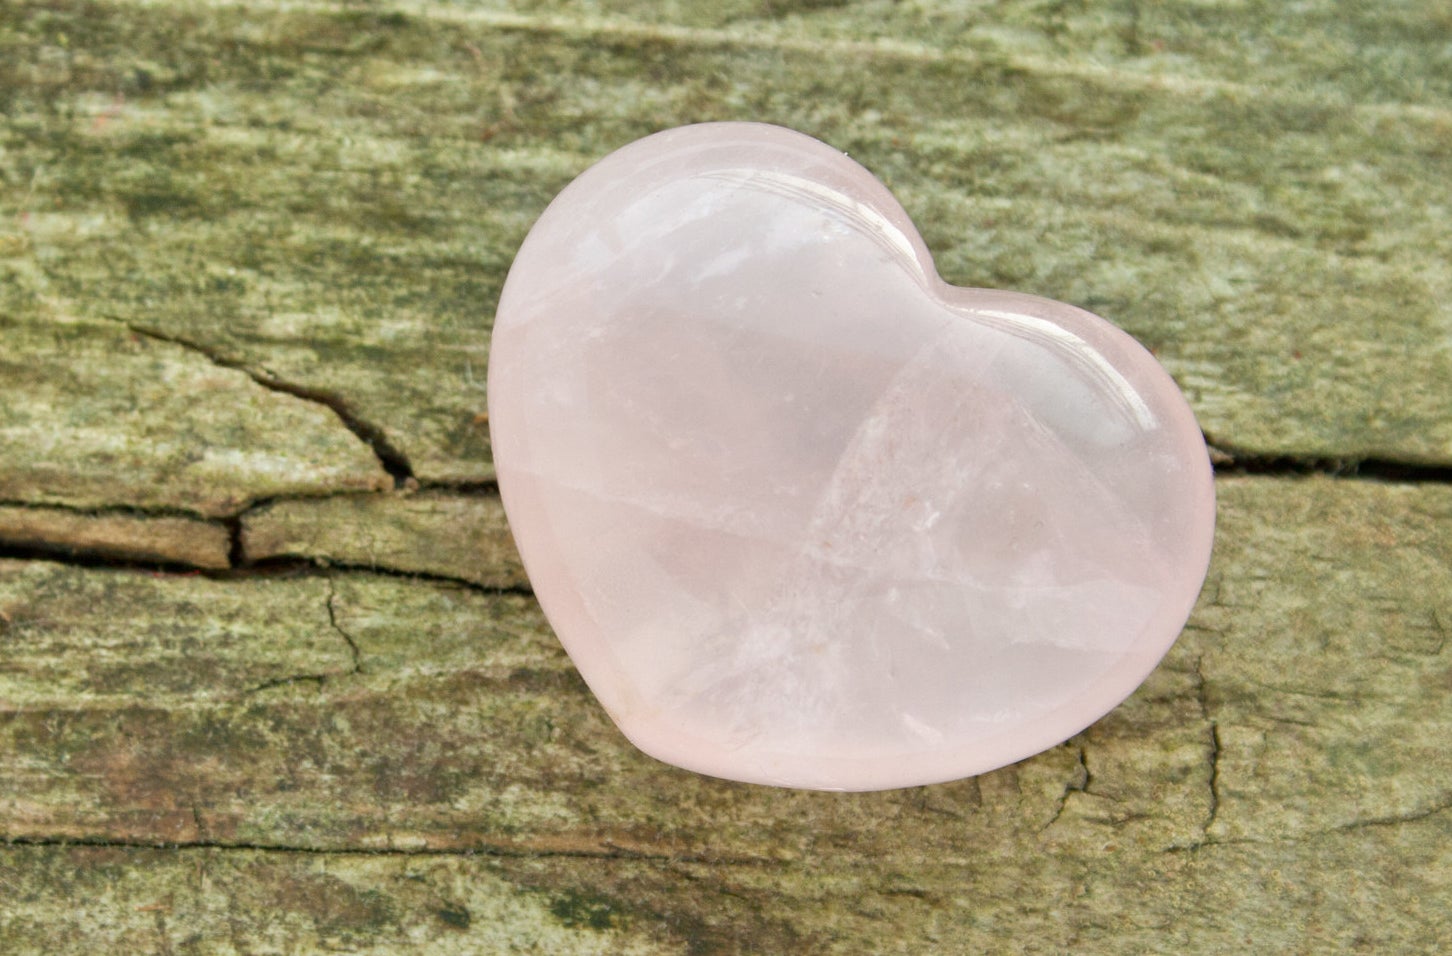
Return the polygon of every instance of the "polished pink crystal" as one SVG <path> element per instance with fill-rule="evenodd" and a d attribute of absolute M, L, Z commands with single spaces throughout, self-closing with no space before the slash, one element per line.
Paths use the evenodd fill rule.
<path fill-rule="evenodd" d="M 846 155 L 790 129 L 725 122 L 673 129 L 625 146 L 582 174 L 553 201 L 523 243 L 502 295 L 492 338 L 488 394 L 494 455 L 505 509 L 540 604 L 580 672 L 621 730 L 646 753 L 679 766 L 730 779 L 818 789 L 862 790 L 914 785 L 977 774 L 1034 754 L 1078 732 L 1131 694 L 1178 636 L 1205 577 L 1213 536 L 1214 494 L 1204 439 L 1174 382 L 1140 345 L 1104 320 L 1072 306 L 1024 294 L 949 286 L 938 277 L 925 244 L 888 190 Z"/>

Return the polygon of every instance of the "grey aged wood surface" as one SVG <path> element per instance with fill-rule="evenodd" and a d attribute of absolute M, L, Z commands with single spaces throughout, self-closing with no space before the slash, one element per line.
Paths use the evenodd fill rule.
<path fill-rule="evenodd" d="M 707 952 L 1435 952 L 1452 942 L 1452 229 L 1452 17 L 1443 3 L 827 2 L 204 3 L 0 1 L 0 952 Z M 1181 383 L 1218 451 L 1221 518 L 1208 586 L 1182 639 L 1139 693 L 1074 740 L 1010 768 L 959 783 L 876 794 L 800 793 L 719 782 L 661 765 L 631 749 L 591 699 L 530 597 L 492 483 L 484 392 L 490 317 L 513 250 L 554 191 L 604 152 L 665 125 L 728 118 L 780 121 L 844 147 L 898 191 L 950 281 L 1033 291 L 1094 308 L 1146 341 Z"/>

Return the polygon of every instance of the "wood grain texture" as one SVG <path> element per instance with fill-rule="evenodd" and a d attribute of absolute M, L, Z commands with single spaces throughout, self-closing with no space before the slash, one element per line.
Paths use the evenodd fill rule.
<path fill-rule="evenodd" d="M 1431 952 L 1452 949 L 1452 480 L 1452 58 L 1445 4 L 1037 2 L 705 0 L 223 4 L 193 0 L 11 0 L 0 4 L 0 951 L 588 953 Z M 484 393 L 490 318 L 514 249 L 552 194 L 597 157 L 655 128 L 717 118 L 790 124 L 847 150 L 896 189 L 951 281 L 1036 291 L 1100 311 L 1152 347 L 1181 384 L 1222 456 L 1221 516 L 1212 574 L 1188 628 L 1164 663 L 1128 702 L 1064 746 L 972 781 L 876 794 L 801 793 L 720 782 L 663 766 L 629 747 L 587 692 L 529 594 L 492 484 Z"/>

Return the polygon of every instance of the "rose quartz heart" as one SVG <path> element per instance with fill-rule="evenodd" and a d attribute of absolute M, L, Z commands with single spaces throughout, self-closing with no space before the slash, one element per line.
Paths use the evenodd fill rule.
<path fill-rule="evenodd" d="M 900 787 L 969 776 L 1024 758 L 1064 740 L 1112 709 L 1146 677 L 1180 632 L 1207 572 L 1215 502 L 1206 448 L 1192 413 L 1167 373 L 1128 335 L 1077 307 L 1027 295 L 946 285 L 903 209 L 867 171 L 824 143 L 779 127 L 725 122 L 673 129 L 623 147 L 582 174 L 552 202 L 527 237 L 508 276 L 494 328 L 489 369 L 490 428 L 503 503 L 539 602 L 578 669 L 621 730 L 646 753 L 691 770 L 743 781 L 842 791 Z"/>

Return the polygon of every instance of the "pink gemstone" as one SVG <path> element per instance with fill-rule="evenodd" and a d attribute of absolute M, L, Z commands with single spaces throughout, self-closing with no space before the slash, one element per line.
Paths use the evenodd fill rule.
<path fill-rule="evenodd" d="M 554 200 L 527 237 L 507 279 L 493 333 L 488 392 L 494 455 L 506 511 L 539 601 L 576 666 L 620 729 L 645 752 L 681 767 L 736 780 L 818 789 L 863 790 L 917 785 L 980 773 L 1040 752 L 1081 730 L 1131 694 L 1174 642 L 1204 581 L 1213 537 L 1214 495 L 1206 449 L 1192 412 L 1170 378 L 1142 346 L 1104 320 L 1073 306 L 1018 293 L 946 285 L 902 207 L 865 169 L 819 141 L 776 126 L 724 123 L 677 128 L 630 144 L 587 170 Z"/>

